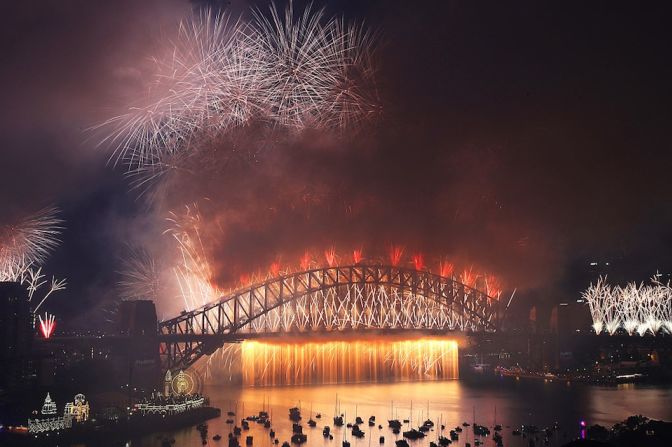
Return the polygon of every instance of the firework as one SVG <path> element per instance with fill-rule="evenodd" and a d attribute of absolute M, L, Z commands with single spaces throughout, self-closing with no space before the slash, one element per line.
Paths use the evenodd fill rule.
<path fill-rule="evenodd" d="M 275 261 L 273 262 L 272 262 L 269 268 L 269 272 L 272 278 L 279 277 L 280 273 L 281 266 L 279 261 Z"/>
<path fill-rule="evenodd" d="M 354 264 L 358 264 L 362 262 L 363 258 L 363 251 L 360 247 L 359 249 L 354 249 L 352 259 L 353 257 L 353 262 Z"/>
<path fill-rule="evenodd" d="M 389 252 L 389 261 L 392 266 L 396 266 L 400 264 L 399 263 L 403 254 L 404 248 L 402 247 L 394 245 L 390 247 Z"/>
<path fill-rule="evenodd" d="M 221 135 L 255 121 L 296 130 L 307 128 L 350 128 L 374 115 L 378 107 L 375 92 L 373 57 L 376 39 L 364 26 L 326 17 L 323 10 L 315 10 L 309 6 L 301 13 L 297 13 L 290 2 L 283 14 L 273 4 L 268 14 L 254 9 L 250 23 L 232 20 L 229 16 L 204 12 L 181 23 L 168 58 L 156 58 L 156 75 L 145 97 L 122 114 L 112 118 L 93 128 L 107 132 L 99 142 L 112 148 L 111 161 L 125 164 L 141 186 L 150 184 L 158 179 L 185 155 L 199 150 L 199 142 Z"/>
<path fill-rule="evenodd" d="M 439 272 L 440 276 L 448 278 L 451 278 L 454 270 L 454 264 L 450 262 L 446 261 L 441 261 L 439 264 Z"/>
<path fill-rule="evenodd" d="M 311 260 L 311 256 L 310 254 L 307 250 L 303 255 L 300 260 L 300 266 L 302 270 L 307 270 L 310 268 Z"/>
<path fill-rule="evenodd" d="M 60 242 L 58 238 L 63 228 L 62 225 L 63 221 L 58 217 L 59 210 L 54 207 L 47 207 L 23 219 L 16 223 L 0 227 L 0 281 L 18 281 L 27 269 L 32 266 L 42 264 L 53 250 L 57 247 Z"/>
<path fill-rule="evenodd" d="M 122 261 L 122 269 L 119 271 L 120 279 L 117 284 L 122 299 L 134 300 L 139 299 L 146 299 L 157 300 L 160 296 L 161 283 L 159 279 L 160 273 L 154 258 L 144 249 L 140 247 L 129 247 L 128 254 Z"/>
<path fill-rule="evenodd" d="M 45 312 L 43 320 L 42 316 L 38 316 L 39 320 L 39 325 L 40 331 L 45 339 L 49 339 L 55 329 L 56 324 L 55 323 L 55 316 Z"/>
<path fill-rule="evenodd" d="M 499 299 L 502 292 L 502 288 L 499 280 L 496 276 L 489 274 L 484 274 L 484 283 L 486 295 L 487 295 L 493 298 Z"/>
<path fill-rule="evenodd" d="M 464 269 L 461 275 L 460 276 L 460 282 L 465 285 L 469 287 L 474 287 L 476 282 L 477 276 L 477 275 L 473 273 L 473 268 L 471 267 L 468 269 Z"/>
<path fill-rule="evenodd" d="M 424 256 L 420 253 L 419 253 L 412 256 L 412 260 L 415 270 L 422 270 L 424 267 Z"/>
<path fill-rule="evenodd" d="M 177 243 L 179 254 L 177 265 L 172 269 L 179 288 L 179 294 L 183 301 L 186 310 L 191 310 L 203 305 L 214 301 L 222 295 L 221 291 L 212 284 L 211 280 L 213 276 L 200 235 L 201 217 L 197 205 L 186 206 L 184 214 L 170 213 L 168 220 L 173 226 L 165 233 L 172 236 Z"/>
<path fill-rule="evenodd" d="M 109 144 L 113 147 L 112 158 L 116 164 L 122 161 L 131 169 L 160 165 L 168 157 L 189 149 L 202 131 L 224 129 L 241 118 L 241 112 L 230 103 L 238 101 L 231 98 L 231 92 L 238 89 L 237 85 L 242 79 L 231 80 L 232 75 L 227 71 L 233 68 L 228 62 L 237 47 L 241 30 L 240 22 L 232 21 L 226 16 L 205 12 L 179 24 L 177 40 L 171 43 L 173 48 L 168 58 L 155 60 L 156 74 L 145 98 L 125 113 L 110 119 L 94 128 L 108 128 L 112 131 L 101 140 L 101 144 Z"/>
<path fill-rule="evenodd" d="M 267 85 L 265 103 L 272 105 L 275 119 L 282 125 L 292 128 L 315 127 L 344 127 L 356 124 L 374 111 L 373 102 L 368 99 L 367 83 L 373 79 L 372 56 L 375 38 L 360 25 L 347 25 L 336 19 L 326 17 L 323 9 L 315 10 L 309 5 L 302 13 L 296 12 L 291 2 L 282 14 L 274 4 L 270 9 L 270 18 L 256 9 L 254 27 L 258 34 L 265 59 L 265 72 L 271 75 Z"/>
<path fill-rule="evenodd" d="M 324 251 L 324 253 L 325 259 L 329 267 L 333 267 L 336 263 L 336 251 L 334 247 L 332 247 Z"/>
<path fill-rule="evenodd" d="M 664 284 L 658 281 L 656 277 L 652 278 L 651 284 L 644 284 L 630 283 L 623 287 L 609 285 L 604 277 L 600 277 L 595 284 L 591 284 L 582 294 L 589 307 L 593 323 L 593 329 L 598 334 L 605 332 L 613 336 L 620 328 L 630 335 L 638 334 L 642 336 L 648 333 L 655 335 L 662 330 L 672 334 L 672 289 L 669 283 Z"/>

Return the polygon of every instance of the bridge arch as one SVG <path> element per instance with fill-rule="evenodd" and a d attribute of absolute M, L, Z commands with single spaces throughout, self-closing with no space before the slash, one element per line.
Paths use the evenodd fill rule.
<path fill-rule="evenodd" d="M 214 302 L 160 323 L 160 351 L 164 368 L 172 370 L 187 368 L 202 356 L 210 354 L 225 343 L 279 333 L 308 333 L 320 331 L 416 330 L 484 332 L 496 331 L 498 324 L 498 301 L 482 292 L 450 278 L 412 269 L 385 265 L 357 265 L 318 268 L 277 277 L 233 292 Z"/>

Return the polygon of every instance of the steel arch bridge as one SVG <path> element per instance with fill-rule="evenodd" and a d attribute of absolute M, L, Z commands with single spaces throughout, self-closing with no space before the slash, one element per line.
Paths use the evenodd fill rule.
<path fill-rule="evenodd" d="M 412 269 L 392 266 L 354 265 L 318 268 L 277 277 L 236 291 L 214 302 L 159 323 L 160 354 L 164 370 L 186 369 L 202 356 L 211 354 L 225 343 L 274 334 L 379 330 L 424 330 L 441 331 L 492 332 L 498 329 L 498 301 L 482 292 L 450 278 Z"/>

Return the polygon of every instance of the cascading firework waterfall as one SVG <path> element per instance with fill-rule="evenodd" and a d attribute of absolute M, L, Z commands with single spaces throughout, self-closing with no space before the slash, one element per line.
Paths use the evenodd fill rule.
<path fill-rule="evenodd" d="M 437 338 L 395 339 L 382 338 L 373 340 L 349 340 L 284 342 L 272 341 L 243 341 L 240 353 L 242 360 L 242 381 L 245 386 L 268 386 L 403 381 L 416 381 L 450 379 L 458 379 L 458 346 L 457 341 Z"/>

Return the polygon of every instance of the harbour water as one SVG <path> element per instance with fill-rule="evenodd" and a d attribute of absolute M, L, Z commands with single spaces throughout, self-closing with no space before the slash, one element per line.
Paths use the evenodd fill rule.
<path fill-rule="evenodd" d="M 425 447 L 437 439 L 440 422 L 446 425 L 446 431 L 465 422 L 489 426 L 501 423 L 505 446 L 528 446 L 528 439 L 512 435 L 512 430 L 524 424 L 537 425 L 540 429 L 558 423 L 560 427 L 548 445 L 561 445 L 580 435 L 580 422 L 610 426 L 635 413 L 658 419 L 672 420 L 672 386 L 624 385 L 613 387 L 501 378 L 477 383 L 467 380 L 373 384 L 322 385 L 275 387 L 240 387 L 206 386 L 204 391 L 211 399 L 212 405 L 222 408 L 222 417 L 209 422 L 208 445 L 227 445 L 227 437 L 233 426 L 226 423 L 226 411 L 234 411 L 236 425 L 240 426 L 240 419 L 264 410 L 272 414 L 272 425 L 280 442 L 289 441 L 293 425 L 288 416 L 288 408 L 300 406 L 303 418 L 301 423 L 308 436 L 306 447 L 340 447 L 347 428 L 333 428 L 333 419 L 337 395 L 341 413 L 345 414 L 347 422 L 353 422 L 357 415 L 365 421 L 361 428 L 366 432 L 365 438 L 357 439 L 347 429 L 347 438 L 353 447 L 368 447 L 379 444 L 380 435 L 385 437 L 384 446 L 391 447 L 401 435 L 395 436 L 386 424 L 389 418 L 410 419 L 415 428 L 428 418 L 435 422 L 435 429 L 423 440 L 409 441 L 410 447 Z M 175 446 L 194 447 L 202 445 L 200 434 L 194 427 L 163 435 L 175 439 Z M 243 431 L 241 446 L 245 443 L 245 436 L 253 436 L 253 446 L 268 447 L 272 445 L 268 429 L 251 421 L 249 431 Z M 155 435 L 129 441 L 128 446 L 161 446 L 161 436 Z M 473 446 L 474 437 L 471 427 L 464 427 L 459 440 L 450 445 L 464 446 L 467 441 Z M 329 424 L 334 434 L 334 440 L 323 439 L 322 427 Z M 376 416 L 376 427 L 369 427 L 366 423 L 370 416 Z M 307 427 L 311 412 L 318 427 Z M 223 435 L 220 441 L 211 440 L 215 434 Z M 410 424 L 403 424 L 402 431 L 410 429 Z M 495 445 L 490 438 L 483 445 Z M 316 413 L 321 413 L 321 419 L 315 419 Z"/>

